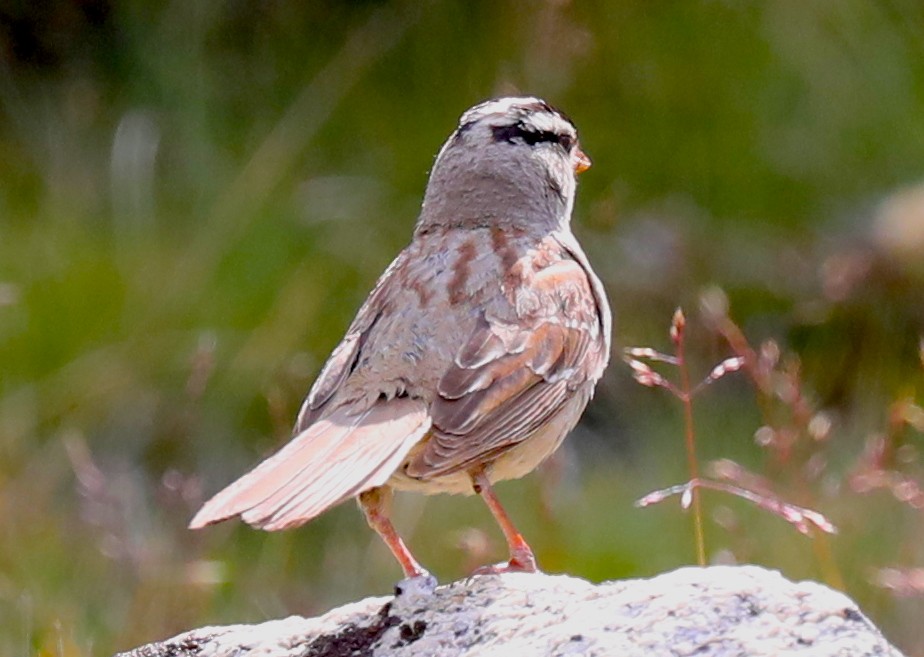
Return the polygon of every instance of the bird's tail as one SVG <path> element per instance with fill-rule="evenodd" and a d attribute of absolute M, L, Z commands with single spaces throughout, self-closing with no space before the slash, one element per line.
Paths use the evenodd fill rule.
<path fill-rule="evenodd" d="M 266 530 L 278 530 L 303 524 L 335 505 L 366 490 L 385 484 L 413 446 L 429 432 L 431 421 L 425 404 L 422 400 L 403 397 L 375 403 L 369 409 L 356 413 L 345 406 L 318 420 L 296 436 L 278 452 L 211 498 L 193 518 L 189 527 L 195 529 L 239 515 L 247 523 Z"/>

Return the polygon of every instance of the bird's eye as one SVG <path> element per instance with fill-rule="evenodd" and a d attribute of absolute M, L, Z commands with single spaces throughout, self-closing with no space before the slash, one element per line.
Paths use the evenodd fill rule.
<path fill-rule="evenodd" d="M 518 122 L 512 125 L 498 126 L 493 127 L 493 139 L 498 142 L 503 141 L 513 143 L 516 138 L 531 146 L 541 143 L 551 143 L 560 145 L 566 152 L 570 152 L 575 140 L 571 135 L 549 131 L 539 130 L 522 122 Z"/>

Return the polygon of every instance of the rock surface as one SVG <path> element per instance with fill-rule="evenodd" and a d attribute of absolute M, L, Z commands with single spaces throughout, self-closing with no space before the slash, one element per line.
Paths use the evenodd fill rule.
<path fill-rule="evenodd" d="M 426 582 L 410 581 L 399 583 L 397 596 L 369 598 L 337 608 L 318 618 L 293 617 L 259 624 L 201 628 L 121 654 L 126 657 L 315 657 L 598 656 L 640 657 L 677 656 L 719 657 L 796 655 L 803 656 L 901 656 L 847 596 L 814 582 L 789 582 L 778 573 L 753 566 L 704 568 L 688 567 L 652 578 L 593 584 L 573 577 L 538 574 L 514 574 L 474 577 L 434 589 Z"/>

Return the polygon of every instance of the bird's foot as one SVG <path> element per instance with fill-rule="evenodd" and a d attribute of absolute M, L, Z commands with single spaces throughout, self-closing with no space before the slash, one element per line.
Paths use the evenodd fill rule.
<path fill-rule="evenodd" d="M 509 561 L 487 566 L 483 566 L 475 570 L 471 575 L 494 575 L 515 572 L 535 573 L 539 571 L 535 558 L 531 550 L 528 548 L 518 550 L 513 553 Z"/>
<path fill-rule="evenodd" d="M 438 585 L 438 581 L 435 577 L 425 570 L 421 570 L 420 572 L 399 581 L 395 586 L 395 597 L 404 597 L 428 596 L 433 594 Z"/>

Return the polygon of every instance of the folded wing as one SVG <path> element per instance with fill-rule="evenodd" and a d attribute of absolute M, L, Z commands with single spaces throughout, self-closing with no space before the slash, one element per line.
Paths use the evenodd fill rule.
<path fill-rule="evenodd" d="M 515 298 L 522 298 L 525 311 L 514 321 L 497 321 L 483 316 L 475 330 L 463 344 L 453 364 L 440 380 L 437 397 L 430 408 L 434 428 L 426 446 L 408 465 L 406 473 L 412 477 L 431 478 L 462 470 L 490 459 L 525 440 L 560 411 L 581 387 L 594 385 L 608 361 L 609 311 L 597 281 L 586 273 L 582 262 L 567 257 L 540 271 L 514 293 Z"/>

